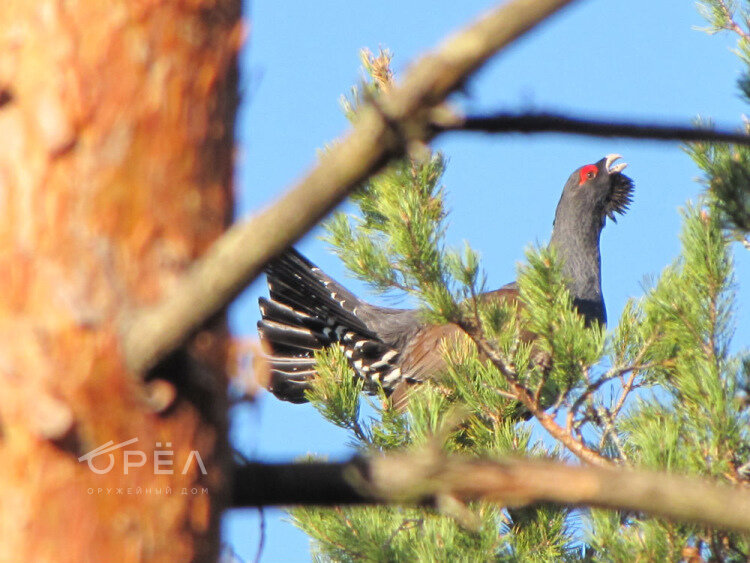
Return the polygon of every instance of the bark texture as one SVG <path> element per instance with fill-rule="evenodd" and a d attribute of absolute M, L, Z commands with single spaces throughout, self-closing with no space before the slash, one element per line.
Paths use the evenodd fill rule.
<path fill-rule="evenodd" d="M 4 0 L 0 14 L 0 395 L 0 481 L 5 485 L 0 507 L 0 561 L 179 561 L 212 559 L 218 548 L 218 520 L 226 498 L 227 447 L 224 366 L 226 334 L 222 315 L 158 368 L 158 380 L 147 385 L 127 371 L 119 343 L 123 320 L 136 310 L 156 303 L 171 291 L 190 264 L 225 230 L 231 218 L 232 139 L 236 99 L 236 57 L 242 38 L 239 0 Z M 77 458 L 110 441 L 116 444 L 135 438 L 139 440 L 91 461 L 101 471 L 113 460 L 112 470 L 99 474 Z M 207 470 L 204 475 L 192 452 L 197 451 Z M 154 471 L 154 458 L 166 462 Z"/>

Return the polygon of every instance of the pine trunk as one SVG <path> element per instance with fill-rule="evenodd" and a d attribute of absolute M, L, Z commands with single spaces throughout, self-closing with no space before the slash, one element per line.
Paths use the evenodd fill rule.
<path fill-rule="evenodd" d="M 189 265 L 223 232 L 231 218 L 232 143 L 236 98 L 236 56 L 242 37 L 239 0 L 41 0 L 4 0 L 0 12 L 0 431 L 0 561 L 210 561 L 218 551 L 218 525 L 226 494 L 225 470 L 228 459 L 225 386 L 221 369 L 227 336 L 223 319 L 219 319 L 162 369 L 160 376 L 176 382 L 145 385 L 126 369 L 118 338 L 130 312 L 154 303 L 170 291 Z M 136 438 L 135 442 L 91 458 L 78 459 L 109 441 L 116 445 Z"/>

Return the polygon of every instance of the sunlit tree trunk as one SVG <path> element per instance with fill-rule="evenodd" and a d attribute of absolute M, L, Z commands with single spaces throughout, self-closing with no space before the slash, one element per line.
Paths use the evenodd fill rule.
<path fill-rule="evenodd" d="M 232 142 L 236 97 L 236 56 L 242 37 L 239 0 L 3 0 L 0 10 L 0 484 L 0 561 L 163 561 L 210 560 L 218 550 L 218 523 L 226 495 L 227 446 L 223 368 L 226 336 L 223 317 L 195 337 L 187 349 L 162 365 L 158 376 L 172 381 L 146 384 L 126 369 L 118 338 L 130 311 L 156 303 L 204 250 L 224 231 L 231 217 Z M 78 458 L 111 441 L 115 445 L 135 439 L 127 445 L 82 462 Z"/>

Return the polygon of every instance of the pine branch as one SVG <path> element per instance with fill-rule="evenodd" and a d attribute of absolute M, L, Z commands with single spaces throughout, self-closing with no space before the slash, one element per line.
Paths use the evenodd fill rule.
<path fill-rule="evenodd" d="M 248 464 L 237 467 L 234 474 L 233 507 L 246 507 L 285 505 L 314 505 L 325 506 L 398 503 L 433 506 L 440 497 L 450 496 L 465 502 L 479 500 L 495 502 L 503 506 L 520 506 L 547 502 L 570 506 L 586 506 L 648 513 L 679 521 L 697 522 L 721 528 L 750 532 L 750 491 L 744 488 L 721 484 L 709 480 L 661 473 L 586 466 L 572 466 L 557 462 L 521 459 L 496 461 L 441 456 L 429 451 L 368 458 L 355 458 L 349 462 L 337 463 Z"/>
<path fill-rule="evenodd" d="M 431 140 L 435 133 L 427 125 L 429 111 L 457 89 L 493 55 L 532 29 L 574 0 L 513 0 L 497 8 L 448 39 L 436 50 L 419 60 L 407 74 L 402 85 L 383 94 L 376 109 L 371 103 L 360 110 L 353 130 L 321 158 L 318 165 L 268 209 L 247 221 L 232 226 L 193 267 L 180 283 L 158 305 L 146 310 L 135 312 L 123 323 L 122 346 L 131 372 L 145 373 L 236 297 L 243 288 L 258 275 L 265 264 L 298 239 L 343 200 L 349 192 L 393 159 L 404 155 L 409 144 Z"/>
<path fill-rule="evenodd" d="M 435 124 L 437 132 L 462 131 L 469 131 L 491 133 L 560 133 L 604 137 L 617 137 L 647 139 L 660 141 L 709 142 L 731 143 L 750 146 L 750 135 L 734 132 L 687 126 L 650 123 L 636 123 L 629 121 L 597 120 L 572 117 L 560 114 L 542 112 L 520 113 L 501 113 L 461 117 L 457 116 L 448 117 L 444 122 Z"/>
<path fill-rule="evenodd" d="M 734 32 L 742 39 L 746 41 L 750 39 L 750 35 L 739 25 L 733 17 L 732 13 L 724 0 L 715 0 L 721 11 L 726 19 L 724 26 L 724 29 Z"/>
<path fill-rule="evenodd" d="M 564 428 L 555 422 L 554 417 L 548 414 L 545 410 L 529 391 L 519 380 L 515 373 L 510 369 L 495 348 L 484 335 L 481 326 L 476 326 L 460 319 L 455 321 L 477 346 L 481 353 L 485 355 L 506 379 L 516 400 L 520 401 L 548 432 L 551 436 L 557 440 L 581 460 L 599 467 L 608 467 L 612 465 L 611 461 L 576 438 Z"/>

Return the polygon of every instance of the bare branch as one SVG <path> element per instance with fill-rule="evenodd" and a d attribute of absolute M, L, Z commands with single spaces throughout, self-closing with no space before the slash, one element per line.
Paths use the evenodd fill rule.
<path fill-rule="evenodd" d="M 233 506 L 312 505 L 380 504 L 385 503 L 433 504 L 437 497 L 448 494 L 463 501 L 484 500 L 507 506 L 518 506 L 544 502 L 550 502 L 568 506 L 585 506 L 645 512 L 675 520 L 698 522 L 720 528 L 750 532 L 750 491 L 743 487 L 726 485 L 703 479 L 660 473 L 585 466 L 571 466 L 559 462 L 517 459 L 497 461 L 442 456 L 433 450 L 369 458 L 359 458 L 343 463 L 248 464 L 235 469 Z"/>
<path fill-rule="evenodd" d="M 360 111 L 353 130 L 333 148 L 324 155 L 316 166 L 270 208 L 247 221 L 233 226 L 193 267 L 181 282 L 157 306 L 134 314 L 123 322 L 122 344 L 129 368 L 136 373 L 144 373 L 177 347 L 211 317 L 223 308 L 251 281 L 258 275 L 265 264 L 299 238 L 343 200 L 350 191 L 392 159 L 403 155 L 410 143 L 430 140 L 435 133 L 427 124 L 429 111 L 457 89 L 494 54 L 574 0 L 513 0 L 492 11 L 465 29 L 446 40 L 437 50 L 418 61 L 407 74 L 402 85 L 383 94 L 377 109 L 369 103 Z"/>
<path fill-rule="evenodd" d="M 627 384 L 623 384 L 624 394 L 620 397 L 619 406 L 616 411 L 621 409 L 627 395 L 632 389 L 635 377 L 642 371 L 654 367 L 660 364 L 650 363 L 641 364 L 638 357 L 634 363 L 625 367 L 613 368 L 596 380 L 591 383 L 582 391 L 580 396 L 573 402 L 569 412 L 569 417 L 574 417 L 583 404 L 604 384 L 629 372 L 630 374 Z"/>
<path fill-rule="evenodd" d="M 612 419 L 616 418 L 623 406 L 628 395 L 632 390 L 634 386 L 636 376 L 637 376 L 640 370 L 649 368 L 649 364 L 642 366 L 634 366 L 630 373 L 627 381 L 623 385 L 623 391 L 611 412 Z"/>
<path fill-rule="evenodd" d="M 568 414 L 568 429 L 572 427 L 574 418 L 584 402 L 591 402 L 592 395 L 604 384 L 616 378 L 622 378 L 626 373 L 630 373 L 627 382 L 623 382 L 623 391 L 614 409 L 607 420 L 605 430 L 599 443 L 603 444 L 609 429 L 613 429 L 614 419 L 622 408 L 628 395 L 634 387 L 636 377 L 642 371 L 656 367 L 658 363 L 643 362 L 659 332 L 655 330 L 646 341 L 642 344 L 638 353 L 629 365 L 621 366 L 615 366 L 594 382 L 590 382 L 586 388 L 572 405 Z M 585 422 L 586 417 L 578 422 L 579 426 Z"/>
<path fill-rule="evenodd" d="M 566 116 L 561 114 L 532 112 L 519 114 L 511 113 L 499 113 L 481 116 L 449 117 L 445 122 L 435 125 L 437 132 L 458 131 L 470 131 L 490 133 L 559 133 L 606 137 L 619 137 L 658 140 L 662 141 L 707 142 L 717 142 L 750 145 L 750 135 L 729 131 L 723 131 L 688 126 L 644 123 L 640 124 L 622 121 L 585 119 Z"/>

